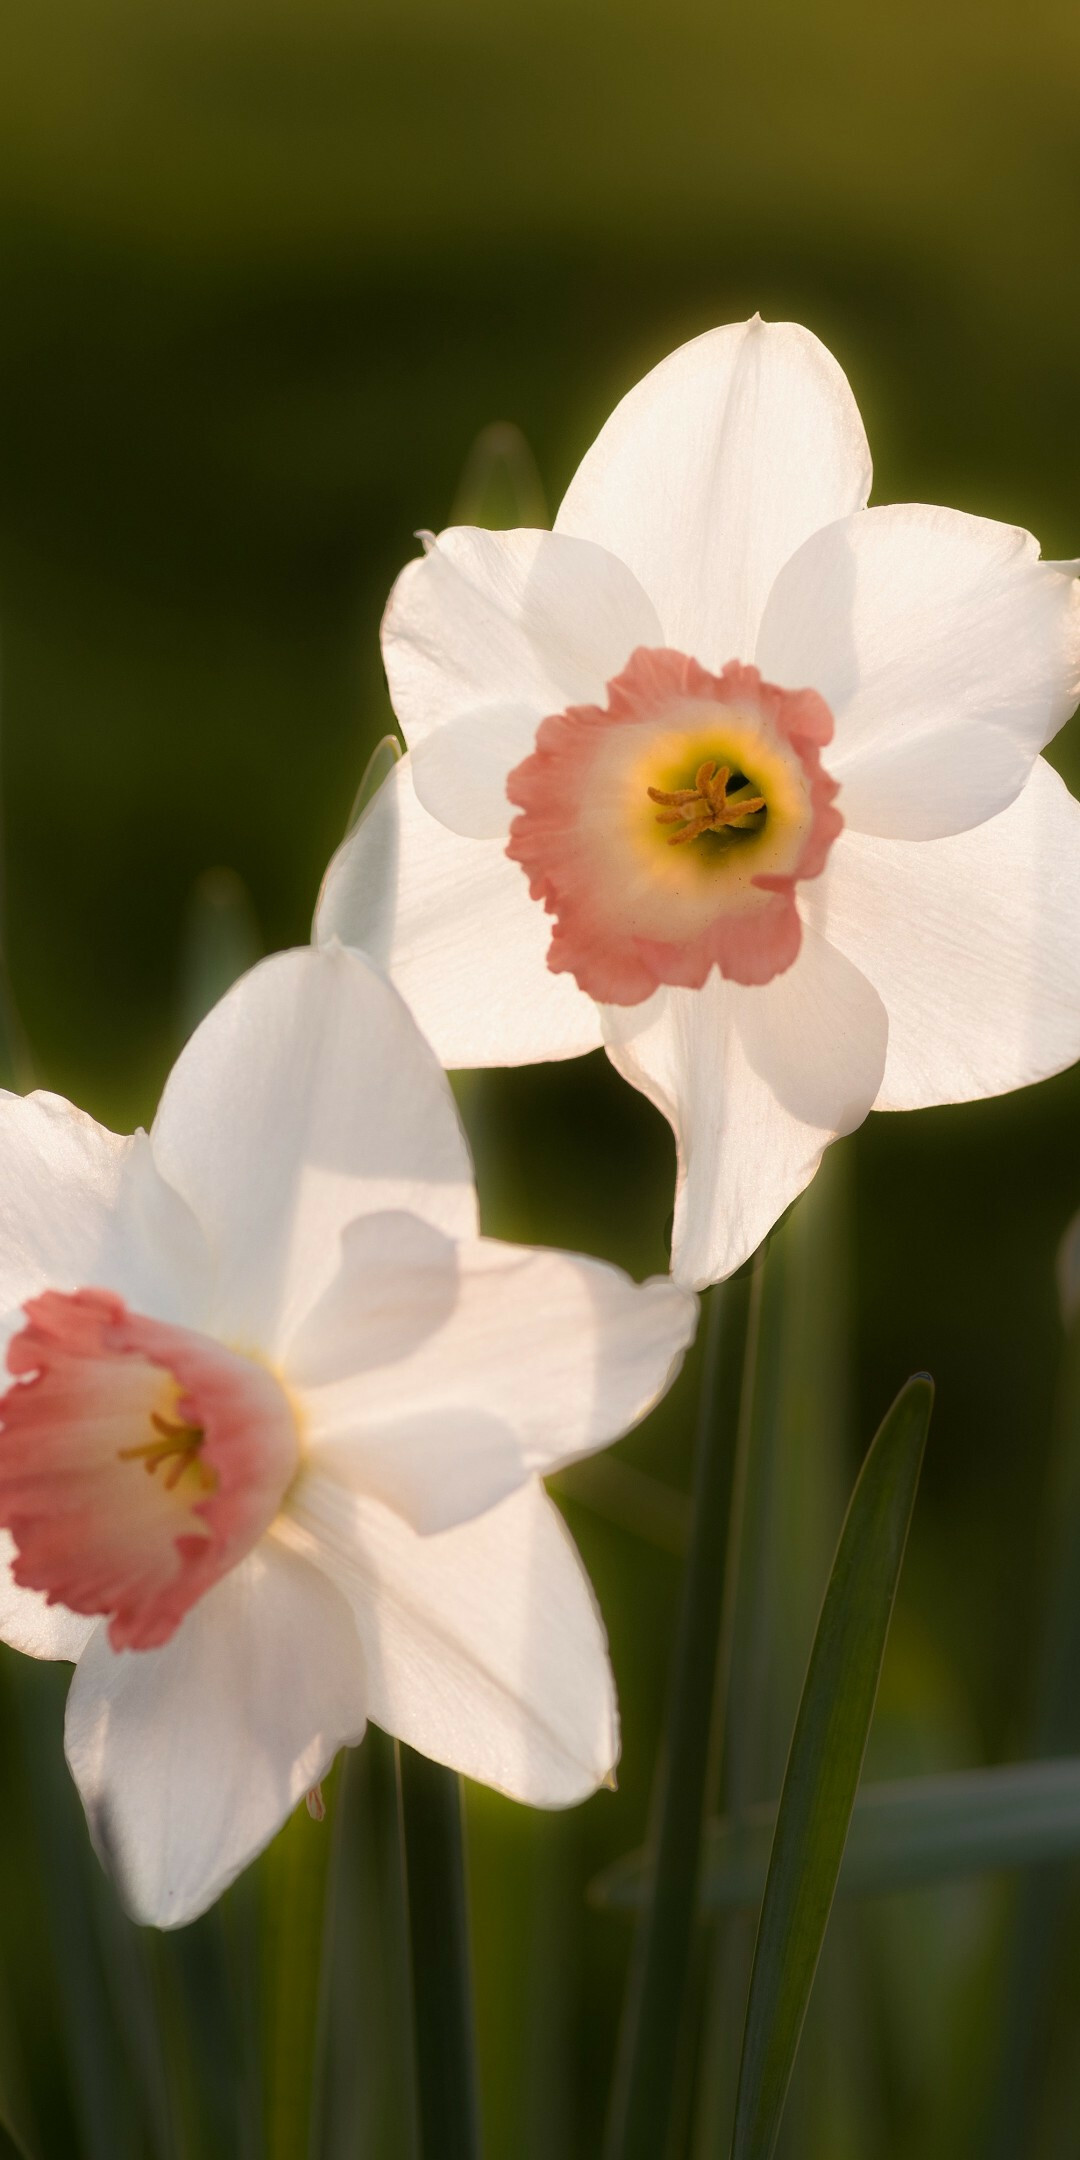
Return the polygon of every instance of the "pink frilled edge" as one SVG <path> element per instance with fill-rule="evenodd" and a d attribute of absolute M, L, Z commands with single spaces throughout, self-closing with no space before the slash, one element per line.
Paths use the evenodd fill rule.
<path fill-rule="evenodd" d="M 801 926 L 794 895 L 798 881 L 818 875 L 843 822 L 833 805 L 838 789 L 820 763 L 820 750 L 833 736 L 833 714 L 815 690 L 785 690 L 763 681 L 757 668 L 731 661 L 715 676 L 690 657 L 670 649 L 639 648 L 608 686 L 607 705 L 573 707 L 541 721 L 534 751 L 508 776 L 507 795 L 522 813 L 512 823 L 507 853 L 525 869 L 532 895 L 556 919 L 547 960 L 552 972 L 572 972 L 581 988 L 599 1002 L 631 1005 L 644 1001 L 662 984 L 701 988 L 713 967 L 734 983 L 763 984 L 792 964 L 800 950 Z M 752 877 L 763 903 L 740 911 L 725 910 L 718 880 L 716 916 L 683 940 L 667 940 L 640 934 L 610 855 L 600 858 L 581 830 L 581 808 L 593 784 L 598 760 L 610 750 L 613 730 L 627 730 L 627 753 L 640 755 L 642 731 L 701 727 L 702 702 L 757 718 L 777 750 L 796 757 L 804 776 L 810 813 L 798 857 L 784 874 Z"/>
<path fill-rule="evenodd" d="M 25 1304 L 26 1324 L 8 1345 L 7 1364 L 14 1381 L 0 1401 L 0 1521 L 15 1541 L 14 1580 L 79 1614 L 107 1614 L 113 1649 L 150 1649 L 167 1641 L 191 1606 L 250 1550 L 273 1518 L 299 1457 L 295 1422 L 284 1389 L 268 1369 L 201 1334 L 139 1316 L 108 1290 L 85 1289 L 72 1293 L 46 1291 Z M 195 1433 L 186 1462 L 182 1452 L 155 1461 L 132 1448 L 153 1449 L 173 1424 Z"/>

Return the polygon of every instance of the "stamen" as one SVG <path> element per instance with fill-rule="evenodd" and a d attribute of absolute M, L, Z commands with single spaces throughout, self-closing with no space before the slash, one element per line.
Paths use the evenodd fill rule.
<path fill-rule="evenodd" d="M 705 760 L 697 769 L 694 787 L 667 791 L 650 786 L 647 790 L 649 798 L 663 807 L 656 818 L 656 823 L 680 825 L 682 829 L 669 836 L 669 846 L 683 845 L 710 831 L 745 830 L 742 820 L 767 808 L 764 796 L 746 796 L 740 791 L 751 783 L 741 780 L 736 795 L 729 797 L 727 792 L 731 777 L 731 767 L 724 765 L 718 768 L 715 760 Z"/>
<path fill-rule="evenodd" d="M 169 1420 L 157 1413 L 151 1413 L 150 1422 L 161 1438 L 119 1450 L 118 1455 L 121 1461 L 142 1460 L 148 1473 L 152 1475 L 161 1463 L 172 1462 L 162 1481 L 166 1491 L 173 1491 L 188 1468 L 196 1467 L 203 1490 L 210 1491 L 216 1488 L 217 1480 L 214 1471 L 199 1459 L 204 1436 L 202 1428 Z"/>

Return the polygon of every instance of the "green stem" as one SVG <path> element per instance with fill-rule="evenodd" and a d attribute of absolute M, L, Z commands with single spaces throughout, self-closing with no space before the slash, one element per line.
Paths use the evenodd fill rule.
<path fill-rule="evenodd" d="M 748 1470 L 737 1566 L 728 1565 L 733 1605 L 732 1681 L 724 1722 L 722 1771 L 709 1795 L 719 1814 L 737 1820 L 750 1805 L 778 1793 L 820 1605 L 847 1500 L 848 1424 L 847 1394 L 849 1158 L 831 1148 L 811 1186 L 772 1236 L 757 1281 L 761 1308 L 748 1352 L 740 1417 L 753 1421 L 738 1446 Z M 733 1911 L 714 1918 L 695 2101 L 694 2160 L 717 2160 L 730 2149 L 742 2025 L 753 1953 L 754 1917 Z M 850 2086 L 852 2049 L 829 2027 L 820 2050 L 804 2050 L 803 2075 L 826 2076 L 835 2086 Z"/>
<path fill-rule="evenodd" d="M 758 1277 L 755 1272 L 713 1290 L 709 1301 L 694 1469 L 691 1532 L 674 1653 L 666 1735 L 654 1799 L 655 1867 L 652 1896 L 641 1915 L 635 1937 L 614 2078 L 605 2153 L 607 2160 L 662 2160 L 671 2131 L 693 1941 L 710 1763 L 715 1760 L 727 1661 L 721 1643 L 730 1637 L 731 1594 L 725 1555 L 730 1551 L 743 1480 L 740 1459 L 749 1421 L 738 1410 L 746 1336 L 758 1303 Z"/>
<path fill-rule="evenodd" d="M 461 1778 L 402 1744 L 397 1749 L 400 1820 L 410 1939 L 416 2080 L 421 2160 L 477 2160 L 480 2153 L 479 2110 L 475 2059 Z"/>
<path fill-rule="evenodd" d="M 266 1983 L 265 2021 L 266 2149 L 270 2160 L 305 2160 L 309 2150 L 319 2001 L 318 1987 L 332 1831 L 328 1824 L 311 1820 L 302 1805 L 286 1824 L 266 1856 L 263 1868 L 265 1899 L 264 1944 Z"/>

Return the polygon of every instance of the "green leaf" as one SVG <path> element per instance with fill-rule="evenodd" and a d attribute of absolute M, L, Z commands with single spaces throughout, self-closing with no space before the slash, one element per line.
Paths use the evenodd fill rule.
<path fill-rule="evenodd" d="M 544 528 L 549 520 L 543 485 L 534 455 L 522 431 L 512 422 L 494 422 L 480 431 L 468 453 L 451 513 L 451 525 L 474 525 L 496 530 L 523 527 Z"/>
<path fill-rule="evenodd" d="M 261 957 L 263 947 L 253 904 L 246 885 L 235 871 L 220 866 L 198 876 L 189 895 L 182 937 L 180 987 L 180 1022 L 182 1037 L 186 1039 L 235 981 Z"/>
<path fill-rule="evenodd" d="M 386 1734 L 371 1726 L 362 1745 L 342 1753 L 332 1810 L 333 1837 L 319 1988 L 320 2010 L 310 2160 L 359 2160 L 359 2156 L 402 2155 L 415 2160 L 417 2148 L 407 1920 L 401 1846 L 395 1743 Z M 229 2160 L 262 2160 L 261 2154 L 230 2154 Z M 197 2147 L 189 2160 L 203 2160 Z"/>
<path fill-rule="evenodd" d="M 1065 1859 L 1080 1853 L 1080 1758 L 1066 1758 L 863 1786 L 856 1797 L 837 1885 L 837 1896 L 862 1897 L 888 1894 L 901 1889 Z M 759 1904 L 764 1890 L 778 1808 L 774 1803 L 750 1808 L 740 1820 L 712 1824 L 708 1837 L 703 1878 L 702 1905 L 710 1914 Z M 607 1910 L 633 1910 L 643 1902 L 649 1887 L 649 1858 L 643 1850 L 619 1861 L 590 1887 L 590 1902 Z"/>
<path fill-rule="evenodd" d="M 653 2160 L 667 2148 L 674 2108 L 696 1923 L 698 1878 L 707 1798 L 711 1734 L 722 1722 L 731 1634 L 730 1626 L 750 1418 L 742 1387 L 743 1374 L 752 1375 L 754 1360 L 747 1348 L 760 1306 L 760 1274 L 713 1288 L 705 1317 L 690 1538 L 673 1652 L 664 1741 L 655 1781 L 653 1811 L 656 1858 L 653 1895 L 641 1913 L 633 1946 L 613 2078 L 604 2150 L 605 2160 Z"/>
<path fill-rule="evenodd" d="M 845 1519 L 812 1650 L 782 1791 L 754 1958 L 740 2070 L 732 2160 L 771 2160 L 847 1838 L 918 1481 L 933 1399 L 932 1382 L 920 1375 L 907 1383 L 880 1427 L 865 1460 Z"/>
<path fill-rule="evenodd" d="M 689 1544 L 691 1511 L 687 1496 L 676 1487 L 622 1459 L 609 1450 L 575 1463 L 547 1481 L 550 1489 L 642 1540 L 681 1558 Z"/>
<path fill-rule="evenodd" d="M 305 1805 L 296 1809 L 262 1859 L 265 2042 L 264 2047 L 266 2160 L 308 2160 L 318 2031 L 319 1981 L 331 1839 L 331 1828 L 324 1820 L 312 1820 Z"/>
<path fill-rule="evenodd" d="M 422 2160 L 479 2160 L 480 2136 L 461 1778 L 400 1742 L 397 1748 L 399 1808 L 409 1928 L 419 2144 Z"/>
<path fill-rule="evenodd" d="M 765 1261 L 751 1398 L 751 1418 L 723 1756 L 714 1812 L 742 1818 L 753 1802 L 779 1791 L 821 1603 L 851 1487 L 849 1392 L 850 1157 L 831 1148 L 810 1186 L 770 1235 Z M 708 1968 L 694 2112 L 694 2151 L 702 2156 L 729 2152 L 732 2135 L 742 2027 L 754 1947 L 754 1930 L 769 1857 L 766 1842 L 753 1907 L 735 1912 L 708 1933 Z M 852 2026 L 847 1973 L 854 1973 L 857 1953 L 816 1999 L 801 2108 L 805 2119 L 856 2122 L 863 2094 L 864 2035 Z M 706 1880 L 711 1831 L 707 1833 L 701 1875 Z M 871 2136 L 852 2136 L 857 2151 Z"/>

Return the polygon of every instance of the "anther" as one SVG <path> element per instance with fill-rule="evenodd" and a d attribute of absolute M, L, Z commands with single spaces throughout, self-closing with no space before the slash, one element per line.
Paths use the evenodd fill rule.
<path fill-rule="evenodd" d="M 142 1460 L 148 1473 L 153 1474 L 160 1464 L 170 1463 L 163 1479 L 164 1489 L 173 1491 L 188 1468 L 197 1467 L 201 1483 L 208 1491 L 216 1485 L 216 1475 L 212 1469 L 198 1460 L 204 1436 L 201 1428 L 171 1421 L 157 1413 L 151 1413 L 150 1422 L 160 1437 L 155 1440 L 119 1450 L 119 1460 Z"/>
<path fill-rule="evenodd" d="M 766 808 L 764 796 L 727 795 L 732 769 L 725 765 L 718 768 L 715 760 L 705 760 L 697 769 L 694 787 L 668 791 L 647 787 L 649 799 L 663 806 L 656 819 L 656 823 L 679 825 L 682 829 L 669 836 L 668 844 L 672 846 L 691 842 L 707 831 L 742 830 L 742 820 Z"/>

